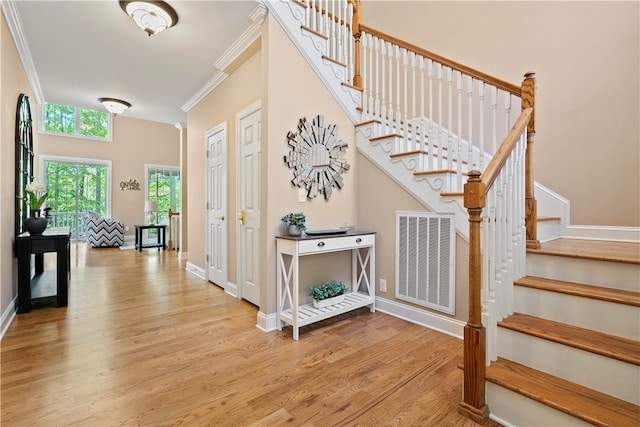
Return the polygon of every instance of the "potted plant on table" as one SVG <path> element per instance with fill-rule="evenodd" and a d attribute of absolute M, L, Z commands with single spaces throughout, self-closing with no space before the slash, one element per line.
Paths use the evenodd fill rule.
<path fill-rule="evenodd" d="M 306 223 L 306 218 L 304 213 L 300 212 L 301 213 L 289 213 L 281 218 L 281 221 L 285 223 L 288 227 L 288 234 L 292 236 L 300 236 L 306 228 L 305 221 Z"/>
<path fill-rule="evenodd" d="M 48 192 L 43 184 L 33 182 L 25 186 L 26 199 L 30 212 L 30 217 L 24 219 L 23 228 L 32 235 L 39 235 L 43 233 L 47 226 L 48 222 L 47 218 L 41 216 L 41 209 L 48 196 Z"/>
<path fill-rule="evenodd" d="M 315 308 L 323 308 L 335 304 L 343 302 L 346 293 L 348 289 L 346 285 L 340 282 L 334 280 L 312 288 L 311 289 L 311 295 L 313 299 L 313 304 Z"/>

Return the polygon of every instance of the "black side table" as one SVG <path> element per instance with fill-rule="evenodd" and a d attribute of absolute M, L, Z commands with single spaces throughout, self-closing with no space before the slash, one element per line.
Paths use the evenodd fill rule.
<path fill-rule="evenodd" d="M 147 225 L 135 225 L 135 249 L 141 252 L 143 248 L 157 248 L 165 250 L 167 248 L 166 243 L 166 236 L 167 224 L 149 224 Z M 157 242 L 144 242 L 142 236 L 144 229 L 156 229 L 158 234 L 157 238 Z"/>
<path fill-rule="evenodd" d="M 18 261 L 18 291 L 17 310 L 18 314 L 30 312 L 32 308 L 36 308 L 53 305 L 59 307 L 68 306 L 68 289 L 70 274 L 70 227 L 58 227 L 56 228 L 47 228 L 42 235 L 31 236 L 28 232 L 17 236 L 16 246 Z M 44 271 L 44 252 L 56 252 L 57 256 L 56 271 Z M 35 262 L 34 268 L 35 274 L 31 279 L 31 254 L 35 254 L 34 258 Z"/>

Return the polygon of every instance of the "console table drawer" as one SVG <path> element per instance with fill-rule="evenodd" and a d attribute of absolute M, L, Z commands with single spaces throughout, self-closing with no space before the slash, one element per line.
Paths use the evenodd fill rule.
<path fill-rule="evenodd" d="M 375 234 L 370 234 L 368 235 L 362 235 L 326 238 L 321 238 L 310 240 L 304 240 L 299 242 L 298 252 L 301 254 L 328 252 L 339 250 L 352 249 L 359 247 L 363 247 L 372 246 L 375 241 Z"/>

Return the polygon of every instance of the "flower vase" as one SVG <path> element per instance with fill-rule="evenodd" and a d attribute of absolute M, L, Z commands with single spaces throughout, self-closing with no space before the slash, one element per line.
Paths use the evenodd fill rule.
<path fill-rule="evenodd" d="M 24 219 L 23 228 L 24 226 L 24 231 L 28 231 L 30 235 L 41 235 L 44 231 L 48 225 L 48 221 L 46 217 L 42 217 L 40 210 L 31 210 L 31 216 Z"/>
<path fill-rule="evenodd" d="M 288 228 L 288 233 L 290 236 L 294 236 L 296 237 L 301 235 L 302 234 L 302 230 L 301 229 L 298 225 L 292 224 L 290 224 Z"/>

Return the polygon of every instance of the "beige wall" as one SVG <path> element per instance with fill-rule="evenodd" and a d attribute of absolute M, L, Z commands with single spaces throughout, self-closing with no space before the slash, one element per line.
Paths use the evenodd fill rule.
<path fill-rule="evenodd" d="M 277 23 L 269 16 L 263 28 L 264 76 L 266 80 L 266 112 L 268 116 L 268 128 L 263 127 L 263 169 L 268 171 L 262 196 L 265 208 L 263 215 L 263 268 L 266 285 L 262 288 L 268 291 L 261 296 L 261 313 L 275 313 L 276 261 L 275 236 L 281 233 L 281 218 L 285 213 L 303 211 L 307 217 L 307 228 L 312 229 L 337 228 L 346 224 L 357 226 L 357 160 L 353 124 Z M 345 187 L 341 190 L 335 189 L 329 201 L 319 198 L 303 203 L 298 203 L 298 190 L 291 184 L 292 174 L 282 159 L 289 153 L 286 136 L 289 131 L 296 131 L 299 119 L 305 117 L 309 119 L 318 114 L 324 115 L 325 123 L 338 124 L 338 136 L 350 145 L 345 156 L 352 169 L 343 175 Z M 333 278 L 324 276 L 326 280 Z"/>
<path fill-rule="evenodd" d="M 200 102 L 188 112 L 187 161 L 187 177 L 189 184 L 187 196 L 188 200 L 188 227 L 189 262 L 201 268 L 205 268 L 205 180 L 205 133 L 215 127 L 226 122 L 227 143 L 227 198 L 228 254 L 228 281 L 236 284 L 236 217 L 239 210 L 236 201 L 236 114 L 251 105 L 260 100 L 261 70 L 261 56 L 258 52 L 252 56 Z"/>
<path fill-rule="evenodd" d="M 375 165 L 363 156 L 359 154 L 357 171 L 358 187 L 357 201 L 358 209 L 358 224 L 361 229 L 376 231 L 376 295 L 408 305 L 413 304 L 395 298 L 396 212 L 400 211 L 419 212 L 430 212 L 423 205 L 398 185 Z M 453 317 L 460 320 L 467 320 L 468 284 L 468 243 L 457 234 L 456 243 L 455 281 L 456 285 L 455 304 L 456 309 Z M 385 279 L 387 283 L 387 292 L 380 292 L 378 279 Z M 420 306 L 413 305 L 420 309 L 448 317 L 449 315 Z"/>
<path fill-rule="evenodd" d="M 32 93 L 23 68 L 3 15 L 0 24 L 0 316 L 4 315 L 12 301 L 17 294 L 16 278 L 17 274 L 17 266 L 13 253 L 14 236 L 15 182 L 15 123 L 17 102 L 19 95 L 23 93 L 29 96 L 31 108 L 36 108 Z M 38 138 L 34 133 L 34 139 Z"/>
<path fill-rule="evenodd" d="M 179 130 L 173 125 L 131 118 L 124 116 L 114 116 L 113 121 L 113 142 L 106 142 L 39 133 L 36 149 L 36 175 L 39 175 L 40 155 L 60 156 L 89 159 L 108 160 L 112 161 L 112 192 L 111 217 L 119 220 L 129 227 L 127 234 L 134 234 L 134 225 L 146 223 L 144 210 L 145 194 L 145 164 L 151 164 L 180 167 L 180 139 Z M 137 180 L 140 185 L 140 191 L 133 190 L 121 191 L 119 183 L 132 179 Z"/>
<path fill-rule="evenodd" d="M 525 72 L 535 70 L 537 77 L 537 133 L 534 151 L 536 180 L 571 201 L 571 223 L 585 225 L 640 226 L 640 47 L 640 2 L 539 2 L 363 1 L 363 23 L 432 51 L 519 85 Z"/>

